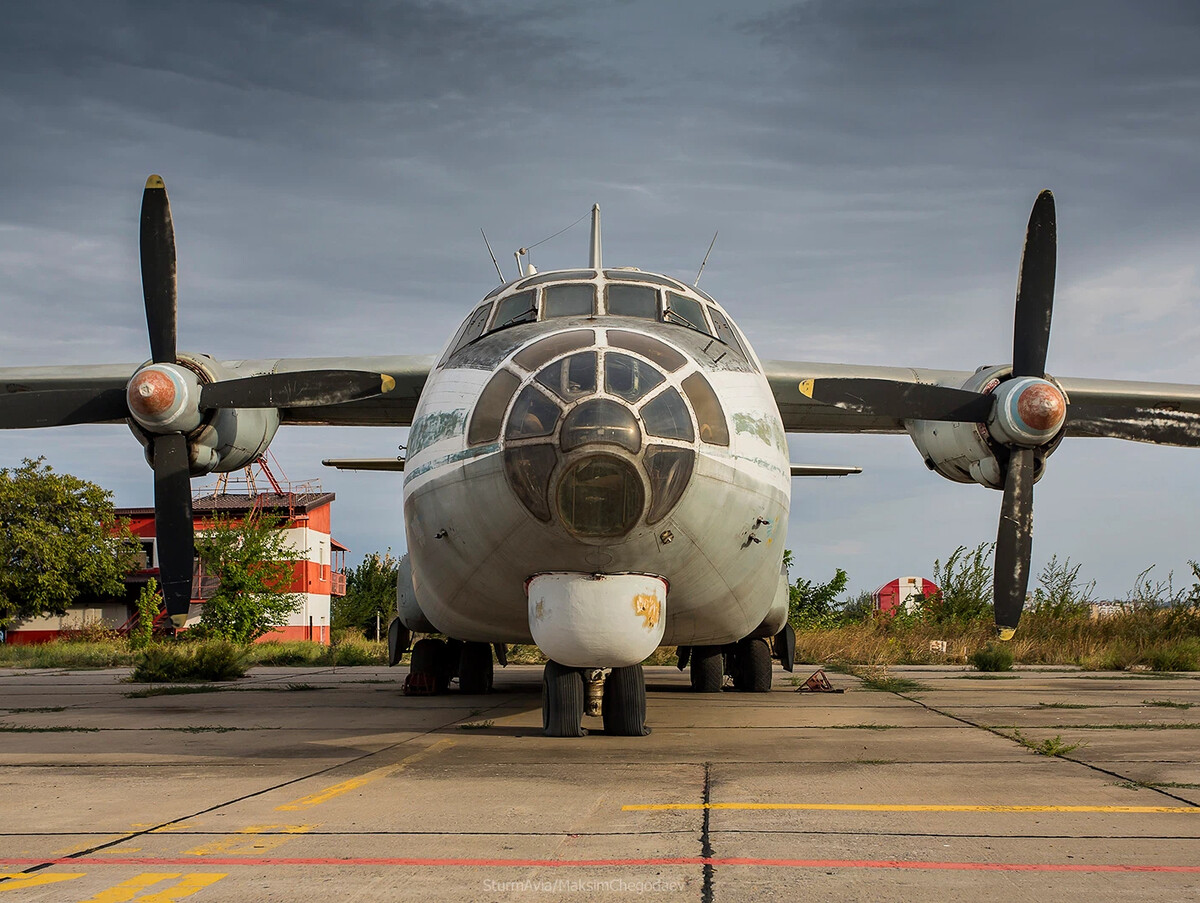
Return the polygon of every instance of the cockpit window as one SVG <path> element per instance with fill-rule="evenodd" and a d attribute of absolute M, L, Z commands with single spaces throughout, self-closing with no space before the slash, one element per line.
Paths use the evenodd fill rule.
<path fill-rule="evenodd" d="M 449 351 L 441 362 L 443 364 L 455 353 L 467 344 L 479 337 L 482 333 L 491 310 L 491 303 L 483 305 L 476 309 L 464 323 L 451 346 Z"/>
<path fill-rule="evenodd" d="M 635 455 L 641 448 L 641 432 L 634 415 L 627 407 L 613 400 L 601 398 L 582 403 L 565 417 L 559 440 L 564 451 L 569 451 L 589 443 L 606 443 L 618 445 Z"/>
<path fill-rule="evenodd" d="M 605 278 L 613 281 L 632 282 L 641 282 L 664 286 L 671 289 L 680 290 L 684 286 L 678 281 L 655 274 L 628 270 L 604 270 Z"/>
<path fill-rule="evenodd" d="M 565 401 L 572 401 L 596 391 L 596 378 L 597 356 L 595 350 L 572 355 L 543 369 L 536 377 L 537 382 L 554 392 Z"/>
<path fill-rule="evenodd" d="M 608 284 L 606 291 L 607 307 L 609 315 L 618 316 L 628 316 L 655 319 L 658 314 L 658 291 L 649 286 L 626 284 Z"/>
<path fill-rule="evenodd" d="M 544 318 L 574 316 L 592 316 L 594 306 L 595 286 L 591 284 L 567 284 L 563 285 L 550 285 L 543 289 Z"/>
<path fill-rule="evenodd" d="M 664 381 L 664 376 L 648 363 L 623 354 L 608 352 L 605 357 L 605 390 L 611 394 L 617 395 L 629 401 L 635 401 L 648 393 Z"/>
<path fill-rule="evenodd" d="M 701 304 L 693 299 L 670 292 L 666 294 L 667 302 L 663 312 L 663 322 L 673 322 L 681 325 L 690 326 L 706 334 L 712 334 L 705 318 Z"/>
<path fill-rule="evenodd" d="M 735 332 L 725 316 L 715 308 L 710 308 L 709 312 L 716 331 L 717 338 L 742 357 L 748 358 Z"/>
<path fill-rule="evenodd" d="M 524 322 L 537 321 L 536 291 L 530 290 L 512 295 L 500 302 L 493 323 L 492 330 L 498 329 Z"/>
<path fill-rule="evenodd" d="M 521 287 L 525 288 L 548 283 L 569 280 L 590 280 L 596 277 L 596 270 L 575 270 L 573 271 L 562 271 L 550 272 L 533 276 L 526 279 L 521 283 Z"/>

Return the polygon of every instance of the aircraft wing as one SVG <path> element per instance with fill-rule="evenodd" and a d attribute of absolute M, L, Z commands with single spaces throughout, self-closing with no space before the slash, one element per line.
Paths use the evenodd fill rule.
<path fill-rule="evenodd" d="M 1068 397 L 1066 429 L 1068 435 L 1108 437 L 1191 447 L 1200 446 L 1200 385 L 1067 377 L 1054 377 Z M 819 403 L 801 389 L 806 380 L 875 381 L 892 384 L 961 387 L 970 375 L 970 371 L 955 371 L 810 362 L 766 361 L 763 365 L 787 431 L 830 433 L 904 433 L 904 419 L 858 409 L 854 405 Z"/>
<path fill-rule="evenodd" d="M 54 426 L 98 422 L 121 422 L 129 415 L 125 400 L 126 385 L 142 364 L 117 364 L 0 368 L 0 428 Z M 319 425 L 377 425 L 408 426 L 434 360 L 432 356 L 373 356 L 369 357 L 318 358 L 220 362 L 221 368 L 240 378 L 271 374 L 310 373 L 316 371 L 360 371 L 389 376 L 395 383 L 391 391 L 369 398 L 337 404 L 279 408 L 284 423 Z"/>

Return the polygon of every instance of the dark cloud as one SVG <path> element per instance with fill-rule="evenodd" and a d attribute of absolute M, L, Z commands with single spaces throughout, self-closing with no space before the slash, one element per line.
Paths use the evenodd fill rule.
<path fill-rule="evenodd" d="M 437 347 L 496 278 L 477 230 L 483 225 L 510 273 L 513 249 L 549 235 L 601 202 L 608 260 L 692 277 L 714 230 L 721 230 L 703 285 L 726 303 L 764 357 L 971 368 L 1008 357 L 1016 271 L 1029 204 L 1042 186 L 1059 196 L 1060 284 L 1050 362 L 1057 373 L 1193 381 L 1200 320 L 1196 187 L 1200 141 L 1200 15 L 1193 4 L 847 2 L 493 2 L 95 2 L 10 4 L 0 42 L 0 364 L 140 360 L 146 352 L 137 264 L 137 210 L 144 176 L 161 171 L 170 188 L 179 242 L 182 345 L 224 357 L 419 352 Z M 792 545 L 815 576 L 842 564 L 860 589 L 993 534 L 998 494 L 947 483 L 926 472 L 906 438 L 795 437 L 794 459 L 867 465 L 854 481 L 797 481 Z M 1115 594 L 1147 563 L 1182 568 L 1196 531 L 1194 455 L 1091 440 L 1060 449 L 1038 491 L 1039 553 L 1073 554 Z M 0 436 L 4 461 L 44 448 L 60 466 L 107 483 L 128 503 L 148 501 L 149 481 L 132 438 L 100 428 Z M 331 475 L 349 542 L 358 552 L 400 543 L 398 486 L 389 504 L 385 477 Z M 290 430 L 273 446 L 294 476 L 308 476 L 323 455 L 387 454 L 404 436 L 399 430 Z M 587 245 L 582 225 L 536 249 L 539 267 L 579 265 Z"/>

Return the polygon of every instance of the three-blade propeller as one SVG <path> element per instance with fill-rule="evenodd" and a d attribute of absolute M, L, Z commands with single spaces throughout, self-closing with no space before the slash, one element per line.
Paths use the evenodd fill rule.
<path fill-rule="evenodd" d="M 1039 194 L 1030 215 L 1020 270 L 1014 320 L 1012 380 L 1031 376 L 1036 382 L 1012 398 L 1017 417 L 1029 412 L 1032 420 L 1043 415 L 1056 431 L 1065 413 L 1065 401 L 1057 389 L 1045 389 L 1045 366 L 1051 325 L 1056 259 L 1056 228 L 1054 198 L 1049 190 Z M 867 414 L 910 420 L 989 423 L 997 415 L 998 395 L 942 386 L 866 378 L 830 378 L 802 382 L 801 391 L 816 401 Z M 995 622 L 1002 638 L 1010 638 L 1020 619 L 1028 584 L 1032 546 L 1032 512 L 1037 440 L 1017 443 L 998 440 L 1004 473 L 1003 492 L 995 556 L 994 577 Z M 1054 410 L 1029 410 L 1047 399 Z M 1028 393 L 1027 408 L 1021 396 Z"/>
<path fill-rule="evenodd" d="M 149 440 L 154 476 L 154 502 L 160 579 L 167 611 L 177 627 L 185 624 L 190 605 L 195 553 L 194 546 L 189 440 L 187 431 L 167 426 L 160 428 L 140 422 Z M 394 388 L 394 379 L 385 374 L 348 370 L 315 370 L 259 375 L 204 384 L 199 390 L 199 413 L 230 408 L 288 408 L 339 404 L 378 396 Z M 145 184 L 140 219 L 141 272 L 152 365 L 174 366 L 178 363 L 176 250 L 170 206 L 162 177 L 152 174 Z M 129 407 L 129 390 L 138 385 L 141 368 L 125 389 L 78 386 L 0 394 L 0 427 L 24 428 L 137 419 Z"/>

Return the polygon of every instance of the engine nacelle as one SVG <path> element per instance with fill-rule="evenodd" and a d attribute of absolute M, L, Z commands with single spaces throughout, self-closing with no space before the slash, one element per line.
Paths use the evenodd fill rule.
<path fill-rule="evenodd" d="M 190 474 L 194 476 L 238 470 L 252 464 L 266 451 L 280 424 L 279 410 L 267 408 L 227 409 L 200 411 L 197 405 L 201 385 L 248 375 L 235 373 L 208 356 L 180 353 L 177 365 L 154 365 L 143 368 L 131 381 L 129 390 L 134 419 L 130 420 L 131 430 L 144 447 L 148 462 L 152 465 L 150 440 L 156 426 L 186 432 L 188 444 Z M 164 402 L 154 410 L 154 391 L 160 391 Z M 140 403 L 132 394 L 138 390 L 149 398 Z"/>
<path fill-rule="evenodd" d="M 405 554 L 399 560 L 397 570 L 396 610 L 401 623 L 412 633 L 437 633 L 437 628 L 428 621 L 419 605 L 412 577 L 412 570 L 409 555 Z"/>
<path fill-rule="evenodd" d="M 988 423 L 932 421 L 906 421 L 906 428 L 929 469 L 952 481 L 963 483 L 976 483 L 994 489 L 1004 489 L 1005 471 L 1002 463 L 1010 447 L 1036 448 L 1035 481 L 1041 478 L 1047 457 L 1057 448 L 1063 436 L 1066 395 L 1052 378 L 1011 378 L 1011 366 L 980 368 L 960 387 L 965 390 L 997 395 L 997 403 Z"/>

